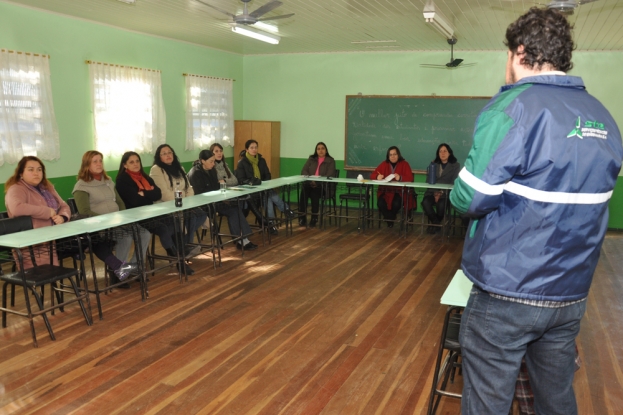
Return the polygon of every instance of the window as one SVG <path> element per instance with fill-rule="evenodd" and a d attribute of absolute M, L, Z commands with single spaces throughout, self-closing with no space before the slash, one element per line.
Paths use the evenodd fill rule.
<path fill-rule="evenodd" d="M 49 56 L 10 51 L 2 49 L 0 53 L 0 166 L 7 162 L 15 165 L 24 155 L 33 155 L 45 160 L 57 160 L 60 156 L 59 134 L 54 111 L 50 79 Z"/>
<path fill-rule="evenodd" d="M 233 116 L 233 81 L 228 79 L 221 79 L 202 76 L 186 75 L 186 150 L 199 150 L 204 149 L 217 142 L 224 146 L 233 146 L 234 123 Z"/>
<path fill-rule="evenodd" d="M 166 138 L 166 118 L 162 96 L 160 72 L 146 69 L 128 67 L 95 62 L 89 62 L 95 135 L 95 148 L 106 155 L 120 155 L 127 151 L 133 151 L 144 154 L 153 154 L 158 145 L 163 144 Z"/>

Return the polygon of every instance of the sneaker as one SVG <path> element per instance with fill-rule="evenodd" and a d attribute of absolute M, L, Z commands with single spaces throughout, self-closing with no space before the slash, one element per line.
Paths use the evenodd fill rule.
<path fill-rule="evenodd" d="M 108 271 L 109 275 L 109 285 L 115 285 L 119 283 L 120 283 L 120 281 L 114 271 L 110 270 Z M 129 289 L 131 288 L 129 283 L 124 283 L 119 285 L 115 288 L 124 289 Z"/>
<path fill-rule="evenodd" d="M 200 253 L 201 249 L 200 245 L 195 246 L 191 246 L 187 245 L 184 250 L 184 254 L 185 258 L 188 258 L 196 256 Z"/>
<path fill-rule="evenodd" d="M 258 248 L 258 245 L 255 244 L 251 242 L 249 242 L 245 245 L 244 246 L 244 250 L 248 250 L 249 251 L 254 250 Z M 237 249 L 242 250 L 243 247 L 241 242 L 236 243 Z"/>
<path fill-rule="evenodd" d="M 290 209 L 287 209 L 285 213 L 287 219 L 291 220 L 292 219 L 298 216 L 298 214 Z"/>
<path fill-rule="evenodd" d="M 307 226 L 307 221 L 306 217 L 303 217 L 299 219 L 299 226 L 303 227 Z"/>
<path fill-rule="evenodd" d="M 276 227 L 275 226 L 271 226 L 269 229 L 270 234 L 273 235 L 278 235 L 278 231 Z"/>
<path fill-rule="evenodd" d="M 317 218 L 316 217 L 312 217 L 309 224 L 309 227 L 316 227 L 317 222 Z"/>
<path fill-rule="evenodd" d="M 136 265 L 131 264 L 124 262 L 123 262 L 121 266 L 116 270 L 114 270 L 114 273 L 120 281 L 124 281 L 131 273 L 136 273 L 137 269 Z"/>

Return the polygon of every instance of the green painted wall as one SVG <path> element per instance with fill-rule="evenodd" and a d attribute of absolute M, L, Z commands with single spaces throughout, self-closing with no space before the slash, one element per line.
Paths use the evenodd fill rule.
<path fill-rule="evenodd" d="M 77 174 L 82 154 L 93 147 L 93 124 L 87 65 L 84 60 L 91 60 L 161 70 L 163 96 L 167 120 L 167 142 L 173 147 L 183 161 L 195 160 L 197 152 L 185 152 L 185 93 L 183 72 L 236 79 L 234 86 L 234 109 L 236 118 L 243 118 L 243 56 L 194 45 L 132 32 L 36 10 L 0 2 L 0 48 L 46 54 L 51 56 L 50 62 L 53 97 L 61 144 L 61 160 L 45 162 L 49 178 L 73 177 Z M 0 169 L 0 182 L 4 183 L 13 172 L 15 166 L 5 163 Z M 120 158 L 105 158 L 105 165 L 111 170 L 117 170 Z M 152 156 L 143 155 L 144 164 L 151 165 Z M 226 155 L 231 155 L 234 149 L 226 148 Z"/>

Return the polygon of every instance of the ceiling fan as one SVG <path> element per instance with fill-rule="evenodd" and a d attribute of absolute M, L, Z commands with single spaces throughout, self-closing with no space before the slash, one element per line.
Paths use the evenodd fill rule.
<path fill-rule="evenodd" d="M 275 0 L 269 2 L 250 13 L 248 11 L 248 3 L 252 0 L 241 0 L 244 4 L 243 13 L 236 15 L 221 9 L 213 5 L 201 0 L 195 0 L 198 2 L 219 12 L 229 16 L 232 18 L 232 23 L 248 25 L 252 25 L 258 22 L 287 18 L 295 15 L 293 13 L 271 17 L 260 18 L 262 16 L 280 6 L 283 4 L 281 1 Z"/>
<path fill-rule="evenodd" d="M 575 8 L 581 5 L 593 2 L 598 0 L 590 0 L 568 1 L 562 1 L 554 0 L 547 4 L 547 8 L 558 10 L 561 14 L 568 15 L 573 15 Z"/>
<path fill-rule="evenodd" d="M 535 2 L 535 4 L 559 11 L 562 15 L 570 16 L 574 14 L 575 9 L 581 5 L 598 1 L 596 0 L 576 0 L 578 1 L 570 0 L 551 0 L 548 4 L 539 3 Z M 502 0 L 507 2 L 518 1 L 520 0 Z"/>
<path fill-rule="evenodd" d="M 453 54 L 453 46 L 459 41 L 454 37 L 446 40 L 451 47 L 451 57 L 450 61 L 444 65 L 438 64 L 420 64 L 421 67 L 434 68 L 443 68 L 452 69 L 460 67 L 462 68 L 476 65 L 476 63 L 472 63 L 462 64 L 463 59 L 454 59 Z"/>

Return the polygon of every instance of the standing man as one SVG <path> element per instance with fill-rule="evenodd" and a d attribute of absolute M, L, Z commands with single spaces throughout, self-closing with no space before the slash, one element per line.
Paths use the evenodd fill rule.
<path fill-rule="evenodd" d="M 521 361 L 524 355 L 533 389 L 535 413 L 569 415 L 578 414 L 573 387 L 575 341 L 586 306 L 586 301 L 608 222 L 608 203 L 621 166 L 623 151 L 620 133 L 611 115 L 598 100 L 588 94 L 581 78 L 565 75 L 572 68 L 571 57 L 574 46 L 570 26 L 565 17 L 554 10 L 533 8 L 507 28 L 505 45 L 509 48 L 506 72 L 506 84 L 486 106 L 477 119 L 472 148 L 451 194 L 451 201 L 456 209 L 472 217 L 465 241 L 462 263 L 463 270 L 474 286 L 462 318 L 460 337 L 464 370 L 462 415 L 508 414 Z"/>

